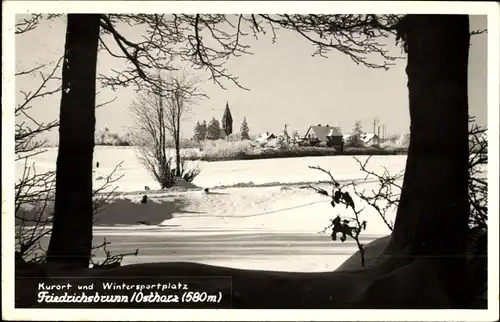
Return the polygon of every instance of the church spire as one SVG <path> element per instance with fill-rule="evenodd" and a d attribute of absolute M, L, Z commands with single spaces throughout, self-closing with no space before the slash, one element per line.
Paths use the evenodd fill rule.
<path fill-rule="evenodd" d="M 226 105 L 223 116 L 222 121 L 222 127 L 224 131 L 227 136 L 231 134 L 232 134 L 232 127 L 233 121 L 231 113 L 229 108 L 228 101 L 226 101 Z"/>

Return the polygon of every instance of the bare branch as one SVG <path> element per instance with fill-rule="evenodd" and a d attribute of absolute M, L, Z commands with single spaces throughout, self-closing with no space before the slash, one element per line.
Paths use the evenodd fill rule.
<path fill-rule="evenodd" d="M 477 30 L 472 30 L 470 33 L 471 36 L 474 36 L 483 34 L 487 33 L 487 29 L 481 29 Z"/>
<path fill-rule="evenodd" d="M 24 34 L 37 28 L 43 20 L 51 20 L 62 15 L 59 14 L 23 14 L 18 16 L 23 17 L 15 23 L 15 35 L 19 35 Z"/>
<path fill-rule="evenodd" d="M 331 220 L 331 224 L 324 229 L 323 232 L 331 228 L 331 237 L 333 241 L 337 241 L 337 235 L 341 234 L 340 240 L 343 242 L 349 237 L 355 240 L 356 243 L 361 256 L 361 264 L 363 268 L 365 265 L 364 251 L 365 252 L 364 246 L 360 241 L 360 232 L 366 229 L 366 221 L 360 221 L 359 216 L 364 210 L 364 208 L 358 210 L 354 201 L 348 192 L 344 190 L 345 186 L 340 186 L 337 180 L 335 180 L 330 171 L 325 170 L 318 166 L 314 167 L 309 166 L 309 168 L 318 170 L 329 175 L 331 181 L 329 183 L 334 187 L 331 194 L 330 194 L 325 190 L 312 185 L 308 185 L 307 188 L 311 189 L 322 195 L 329 197 L 331 200 L 331 205 L 334 209 L 337 205 L 342 204 L 346 206 L 346 209 L 350 209 L 354 216 L 352 217 L 348 217 L 337 215 L 337 218 Z"/>
<path fill-rule="evenodd" d="M 96 104 L 96 108 L 99 108 L 107 105 L 113 102 L 117 99 L 117 96 L 116 96 L 112 99 L 107 101 L 101 102 L 103 103 Z"/>
<path fill-rule="evenodd" d="M 27 15 L 28 17 L 21 20 L 15 24 L 15 33 L 16 35 L 25 33 L 35 29 L 39 24 L 41 19 L 42 19 L 42 14 L 30 14 L 32 15 Z"/>
<path fill-rule="evenodd" d="M 390 65 L 393 65 L 395 60 L 403 58 L 389 54 L 388 46 L 382 43 L 389 38 L 395 36 L 397 25 L 402 16 L 398 15 L 375 15 L 371 14 L 365 15 L 286 15 L 259 15 L 264 19 L 285 29 L 291 30 L 296 32 L 317 48 L 313 55 L 317 55 L 322 57 L 326 57 L 327 52 L 332 49 L 340 52 L 346 55 L 357 64 L 360 64 L 370 68 L 379 68 L 388 69 Z M 376 59 L 382 60 L 382 62 L 375 62 Z"/>

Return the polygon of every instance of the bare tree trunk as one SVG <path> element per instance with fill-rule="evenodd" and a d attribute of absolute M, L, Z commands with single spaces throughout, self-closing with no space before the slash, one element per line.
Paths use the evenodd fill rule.
<path fill-rule="evenodd" d="M 181 115 L 180 107 L 178 107 L 176 118 L 176 124 L 175 139 L 176 159 L 176 176 L 179 177 L 181 176 L 181 167 L 180 146 L 180 113 Z"/>
<path fill-rule="evenodd" d="M 92 193 L 92 174 L 95 122 L 95 98 L 97 54 L 100 18 L 98 14 L 68 14 L 65 48 L 65 55 L 62 76 L 63 87 L 60 111 L 59 146 L 57 162 L 55 208 L 53 228 L 47 255 L 47 262 L 71 263 L 83 267 L 88 267 L 91 253 L 92 241 L 93 212 Z"/>
<path fill-rule="evenodd" d="M 402 22 L 402 30 L 407 36 L 408 61 L 407 68 L 411 124 L 411 135 L 402 193 L 392 238 L 385 253 L 397 256 L 403 253 L 418 257 L 435 258 L 442 270 L 441 276 L 450 295 L 454 297 L 454 304 L 459 307 L 463 289 L 466 239 L 469 209 L 468 204 L 468 97 L 467 74 L 468 70 L 469 34 L 468 15 L 409 15 Z"/>
<path fill-rule="evenodd" d="M 158 112 L 159 114 L 159 123 L 160 143 L 159 152 L 161 156 L 160 167 L 159 172 L 161 173 L 160 177 L 162 181 L 161 186 L 162 189 L 170 187 L 170 179 L 171 171 L 169 166 L 166 166 L 169 162 L 166 150 L 167 148 L 166 139 L 166 128 L 165 121 L 163 100 L 162 100 L 161 96 L 158 96 L 159 108 Z"/>

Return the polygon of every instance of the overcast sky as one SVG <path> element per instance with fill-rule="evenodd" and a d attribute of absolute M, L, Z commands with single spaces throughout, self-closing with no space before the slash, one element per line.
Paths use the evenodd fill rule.
<path fill-rule="evenodd" d="M 210 97 L 192 108 L 182 125 L 183 137 L 191 137 L 195 121 L 210 120 L 213 116 L 220 121 L 227 101 L 230 107 L 234 121 L 233 128 L 238 132 L 243 116 L 247 118 L 251 134 L 282 131 L 284 124 L 289 124 L 289 130 L 297 129 L 303 136 L 309 125 L 324 124 L 340 126 L 344 132 L 350 132 L 355 121 L 360 120 L 366 131 L 372 132 L 372 118 L 378 118 L 381 124 L 386 124 L 387 134 L 396 134 L 409 131 L 408 96 L 405 70 L 406 60 L 399 60 L 390 70 L 372 69 L 357 65 L 343 54 L 332 52 L 327 59 L 311 56 L 314 50 L 310 43 L 295 33 L 288 31 L 280 31 L 277 42 L 273 44 L 270 37 L 263 37 L 256 41 L 249 36 L 243 41 L 250 46 L 253 54 L 230 60 L 226 66 L 249 91 L 245 91 L 226 82 L 227 90 L 221 89 L 210 81 L 205 82 L 204 89 Z M 16 70 L 28 69 L 42 63 L 55 62 L 63 53 L 66 22 L 63 18 L 44 22 L 35 30 L 23 35 L 16 36 Z M 473 36 L 471 40 L 469 71 L 469 98 L 470 112 L 482 126 L 487 124 L 487 95 L 486 88 L 487 66 L 487 35 Z M 114 92 L 109 89 L 99 89 L 98 102 L 118 97 L 113 103 L 97 110 L 97 132 L 105 127 L 122 135 L 133 122 L 128 110 L 136 95 L 132 88 L 124 88 Z M 31 116 L 46 122 L 57 118 L 59 113 L 60 95 L 53 95 L 34 102 Z M 104 53 L 99 55 L 98 73 L 105 73 L 111 69 L 123 66 L 121 62 Z M 23 97 L 18 92 L 33 89 L 41 79 L 34 77 L 16 77 L 17 98 Z M 486 16 L 472 16 L 470 20 L 471 29 L 486 29 Z M 57 141 L 57 130 L 46 136 L 53 143 Z M 401 53 L 393 41 L 395 52 Z M 200 78 L 207 78 L 207 74 L 200 74 Z"/>

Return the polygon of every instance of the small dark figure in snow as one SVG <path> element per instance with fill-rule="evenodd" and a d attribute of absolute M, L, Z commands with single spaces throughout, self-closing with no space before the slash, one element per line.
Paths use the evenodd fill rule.
<path fill-rule="evenodd" d="M 149 186 L 145 186 L 145 190 L 148 191 L 150 190 L 150 187 Z"/>
<path fill-rule="evenodd" d="M 142 198 L 141 202 L 142 204 L 146 204 L 147 202 L 147 195 L 144 195 Z"/>
<path fill-rule="evenodd" d="M 99 168 L 99 162 L 97 160 L 96 167 L 97 168 Z"/>
<path fill-rule="evenodd" d="M 204 191 L 207 195 L 209 192 L 209 188 L 204 188 Z"/>

